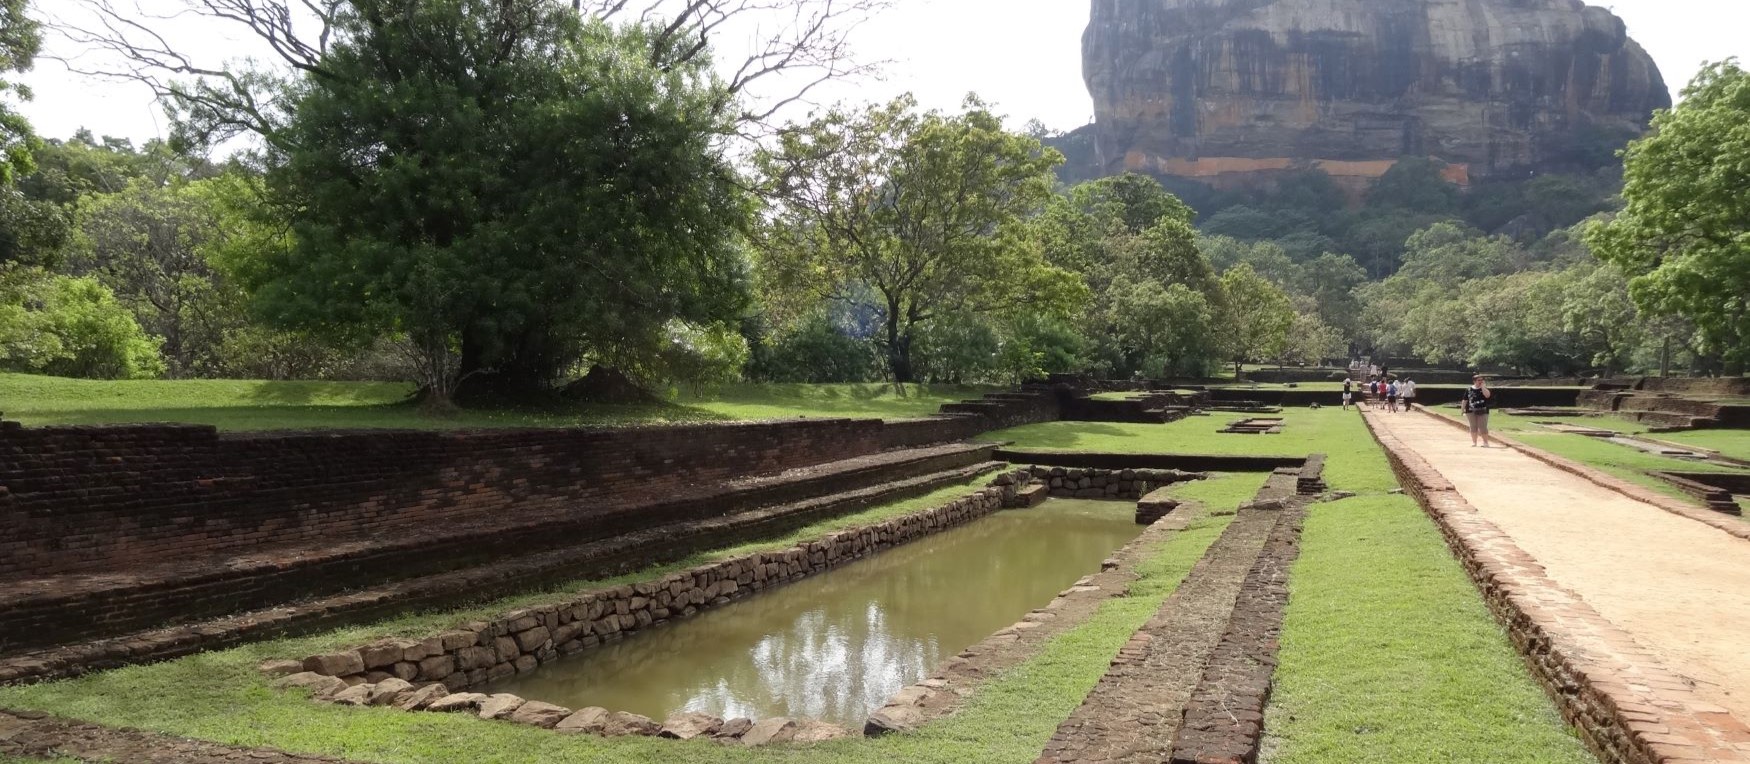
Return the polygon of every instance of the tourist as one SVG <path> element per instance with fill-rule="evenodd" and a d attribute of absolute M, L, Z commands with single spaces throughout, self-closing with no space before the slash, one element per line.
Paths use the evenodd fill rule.
<path fill-rule="evenodd" d="M 1489 448 L 1489 416 L 1493 393 L 1487 387 L 1483 375 L 1476 375 L 1471 386 L 1466 389 L 1461 406 L 1468 422 L 1473 447 L 1480 445 L 1485 448 Z"/>
<path fill-rule="evenodd" d="M 1391 381 L 1386 384 L 1386 390 L 1385 395 L 1387 402 L 1387 411 L 1395 414 L 1398 410 L 1398 405 L 1399 387 L 1396 381 Z"/>
<path fill-rule="evenodd" d="M 1411 410 L 1416 396 L 1416 385 L 1412 378 L 1406 378 L 1400 386 L 1400 394 L 1403 405 L 1403 411 L 1407 412 Z"/>
<path fill-rule="evenodd" d="M 1353 386 L 1354 386 L 1353 380 L 1346 377 L 1343 383 L 1342 392 L 1342 407 L 1344 411 L 1348 410 L 1352 401 Z"/>

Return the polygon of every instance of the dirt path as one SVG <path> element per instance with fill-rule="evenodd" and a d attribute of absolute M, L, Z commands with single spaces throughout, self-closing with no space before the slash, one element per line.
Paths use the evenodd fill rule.
<path fill-rule="evenodd" d="M 1375 427 L 1398 438 L 1450 481 L 1457 492 L 1544 568 L 1550 579 L 1579 596 L 1688 683 L 1701 698 L 1728 709 L 1738 720 L 1750 721 L 1750 661 L 1745 652 L 1746 624 L 1750 624 L 1750 542 L 1628 497 L 1504 447 L 1472 448 L 1466 433 L 1428 414 L 1371 414 Z"/>

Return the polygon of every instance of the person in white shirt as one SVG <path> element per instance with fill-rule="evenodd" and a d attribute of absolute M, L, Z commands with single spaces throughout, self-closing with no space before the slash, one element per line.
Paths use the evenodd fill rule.
<path fill-rule="evenodd" d="M 1406 378 L 1400 386 L 1400 394 L 1403 404 L 1403 411 L 1407 412 L 1411 410 L 1416 398 L 1416 384 L 1412 379 Z"/>

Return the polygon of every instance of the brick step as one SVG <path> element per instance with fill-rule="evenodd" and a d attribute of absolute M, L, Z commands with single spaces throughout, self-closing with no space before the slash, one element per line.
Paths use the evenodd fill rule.
<path fill-rule="evenodd" d="M 57 647 L 22 652 L 0 659 L 0 684 L 62 677 L 290 635 L 303 634 L 350 623 L 511 594 L 550 585 L 612 576 L 680 559 L 712 549 L 781 535 L 818 521 L 917 496 L 998 471 L 1004 462 L 981 463 L 735 515 L 689 521 L 606 539 L 383 584 L 337 595 L 304 599 L 288 605 Z"/>
<path fill-rule="evenodd" d="M 704 486 L 683 496 L 665 496 L 609 514 L 574 520 L 549 520 L 488 530 L 457 524 L 432 529 L 431 533 L 379 539 L 339 539 L 319 547 L 276 547 L 222 559 L 193 560 L 132 569 L 124 573 L 70 574 L 0 584 L 0 609 L 9 614 L 0 628 L 0 654 L 159 627 L 172 618 L 182 621 L 209 618 L 492 562 L 499 559 L 602 540 L 612 542 L 648 528 L 747 514 L 763 507 L 781 507 L 971 466 L 991 459 L 993 445 L 962 443 L 885 452 L 762 477 Z M 84 613 L 79 619 L 64 617 L 67 612 Z"/>
<path fill-rule="evenodd" d="M 1625 412 L 1646 412 L 1680 414 L 1706 418 L 1715 418 L 1718 414 L 1721 406 L 1718 402 L 1659 396 L 1632 396 L 1621 401 L 1618 410 Z"/>
<path fill-rule="evenodd" d="M 1079 708 L 1060 725 L 1034 764 L 1064 764 L 1087 761 L 1166 761 L 1182 734 L 1186 712 L 1211 693 L 1206 686 L 1206 672 L 1222 656 L 1236 617 L 1253 618 L 1253 604 L 1247 596 L 1253 572 L 1267 552 L 1279 526 L 1298 522 L 1300 508 L 1283 509 L 1295 490 L 1292 475 L 1275 473 L 1251 503 L 1239 508 L 1235 517 L 1151 618 L 1125 644 Z M 1197 761 L 1255 761 L 1251 758 L 1205 758 Z"/>
<path fill-rule="evenodd" d="M 1662 412 L 1621 410 L 1615 413 L 1620 417 L 1636 422 L 1648 425 L 1656 430 L 1684 430 L 1706 428 L 1718 425 L 1718 420 L 1706 417 L 1698 417 L 1685 414 Z"/>

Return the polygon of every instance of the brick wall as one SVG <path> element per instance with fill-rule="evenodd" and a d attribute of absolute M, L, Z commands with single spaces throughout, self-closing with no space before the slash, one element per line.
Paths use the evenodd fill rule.
<path fill-rule="evenodd" d="M 880 450 L 888 441 L 880 421 L 836 419 L 650 428 L 439 432 L 390 431 L 228 436 L 207 427 L 166 425 L 103 427 L 10 428 L 0 432 L 0 555 L 0 576 L 21 577 L 128 567 L 277 545 L 415 536 L 435 528 L 452 533 L 645 504 L 695 485 L 843 459 Z"/>

